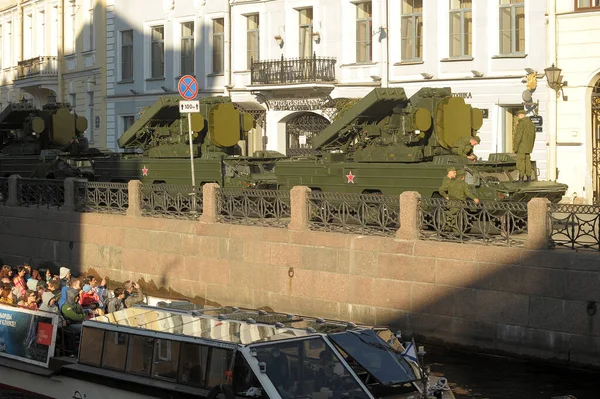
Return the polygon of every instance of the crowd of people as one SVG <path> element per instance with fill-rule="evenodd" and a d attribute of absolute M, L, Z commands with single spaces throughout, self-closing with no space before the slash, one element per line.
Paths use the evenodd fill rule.
<path fill-rule="evenodd" d="M 73 277 L 70 269 L 66 267 L 60 267 L 58 275 L 53 275 L 50 269 L 36 269 L 27 264 L 14 267 L 3 265 L 0 270 L 0 304 L 10 305 L 37 311 L 43 311 L 53 313 L 59 316 L 60 326 L 73 330 L 80 331 L 82 322 L 100 315 L 117 311 L 134 305 L 143 302 L 143 292 L 137 283 L 130 281 L 125 282 L 123 286 L 110 291 L 107 286 L 108 282 L 106 278 L 99 280 L 96 276 L 89 274 L 85 276 Z"/>

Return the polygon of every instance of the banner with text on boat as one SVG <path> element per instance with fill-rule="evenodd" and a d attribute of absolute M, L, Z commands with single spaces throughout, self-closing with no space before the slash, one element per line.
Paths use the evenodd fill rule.
<path fill-rule="evenodd" d="M 0 305 L 0 356 L 17 360 L 44 367 L 48 367 L 49 359 L 54 355 L 56 335 L 58 322 L 58 316 L 54 314 L 41 311 L 36 311 L 10 306 Z"/>

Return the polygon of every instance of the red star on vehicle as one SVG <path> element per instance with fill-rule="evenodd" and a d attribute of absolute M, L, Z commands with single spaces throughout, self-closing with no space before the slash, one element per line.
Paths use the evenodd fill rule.
<path fill-rule="evenodd" d="M 148 170 L 144 164 L 144 166 L 142 170 L 143 176 L 147 176 L 148 174 Z"/>
<path fill-rule="evenodd" d="M 354 180 L 355 176 L 353 175 L 351 171 L 350 170 L 348 175 L 346 175 L 346 176 L 348 180 L 347 183 L 355 183 Z"/>

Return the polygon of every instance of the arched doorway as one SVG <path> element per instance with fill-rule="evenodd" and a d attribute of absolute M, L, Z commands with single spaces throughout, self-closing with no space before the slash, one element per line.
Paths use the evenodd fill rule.
<path fill-rule="evenodd" d="M 592 171 L 594 188 L 593 203 L 596 204 L 600 204 L 600 80 L 597 81 L 592 91 L 591 105 L 592 109 Z"/>
<path fill-rule="evenodd" d="M 289 120 L 286 125 L 286 153 L 288 156 L 303 155 L 307 155 L 313 153 L 311 142 L 313 137 L 326 128 L 330 123 L 328 119 L 315 113 L 307 112 L 298 115 Z"/>

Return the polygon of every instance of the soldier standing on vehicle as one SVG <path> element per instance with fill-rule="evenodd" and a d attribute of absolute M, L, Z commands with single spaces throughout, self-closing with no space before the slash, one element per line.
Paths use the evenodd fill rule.
<path fill-rule="evenodd" d="M 471 160 L 476 162 L 477 158 L 474 153 L 474 147 L 480 143 L 480 138 L 477 136 L 462 136 L 457 139 L 454 143 L 452 147 L 452 153 Z"/>
<path fill-rule="evenodd" d="M 526 110 L 520 110 L 516 112 L 519 119 L 516 129 L 513 145 L 517 158 L 517 169 L 519 173 L 519 181 L 523 182 L 524 180 L 528 182 L 531 181 L 532 168 L 530 155 L 533 149 L 536 133 L 536 128 L 532 121 L 526 115 Z"/>
<path fill-rule="evenodd" d="M 447 168 L 447 176 L 443 178 L 442 184 L 438 190 L 441 196 L 446 199 L 448 200 L 449 199 L 448 195 L 448 191 L 451 184 L 455 183 L 456 173 L 456 168 L 451 166 Z"/>

